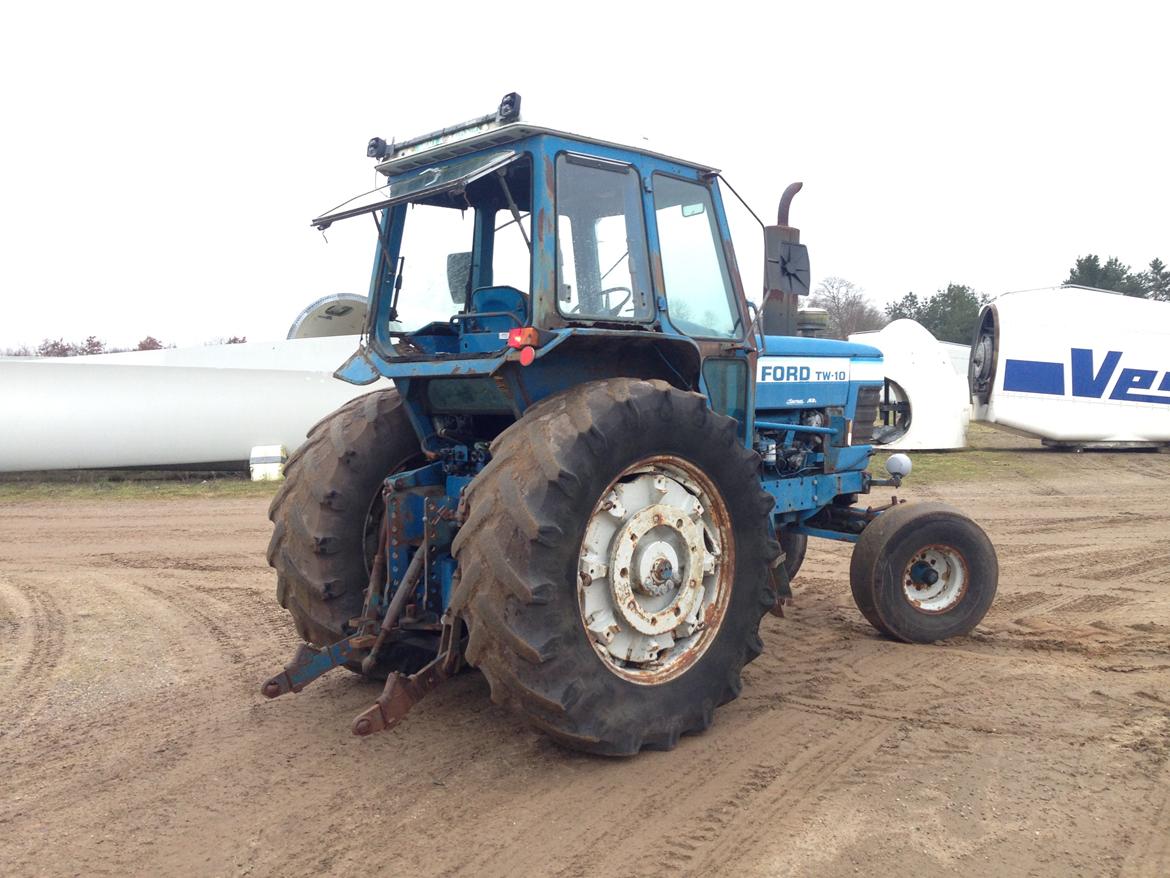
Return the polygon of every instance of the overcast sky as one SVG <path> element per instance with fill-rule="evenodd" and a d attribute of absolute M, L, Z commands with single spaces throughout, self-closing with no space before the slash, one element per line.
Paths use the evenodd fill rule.
<path fill-rule="evenodd" d="M 338 224 L 324 241 L 307 220 L 370 185 L 374 175 L 363 148 L 371 135 L 404 138 L 491 111 L 508 90 L 522 93 L 524 119 L 623 140 L 716 165 L 762 215 L 772 218 L 780 191 L 793 179 L 806 182 L 791 215 L 810 247 L 815 278 L 840 275 L 864 286 L 879 302 L 960 281 L 988 293 L 1060 283 L 1077 255 L 1095 251 L 1143 268 L 1156 255 L 1170 263 L 1170 175 L 1167 158 L 1167 14 L 1159 3 L 736 4 L 703 4 L 583 3 L 357 3 L 9 4 L 0 34 L 4 134 L 0 138 L 0 348 L 93 334 L 115 345 L 132 345 L 148 333 L 182 346 L 230 335 L 279 339 L 302 307 L 327 293 L 367 291 L 371 253 L 370 226 Z M 740 261 L 750 290 L 760 285 L 758 228 L 732 213 Z"/>

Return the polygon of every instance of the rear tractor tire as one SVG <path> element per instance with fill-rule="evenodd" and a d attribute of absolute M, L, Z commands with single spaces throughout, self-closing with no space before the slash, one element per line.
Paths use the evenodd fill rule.
<path fill-rule="evenodd" d="M 385 477 L 418 464 L 421 454 L 419 444 L 396 390 L 374 391 L 356 398 L 318 422 L 285 465 L 285 480 L 269 507 L 269 517 L 274 525 L 266 560 L 277 572 L 277 601 L 291 613 L 300 638 L 318 647 L 334 643 L 352 633 L 347 622 L 360 614 L 383 513 L 381 490 Z M 395 670 L 410 673 L 426 664 L 434 653 L 412 645 L 392 644 L 383 649 L 373 676 L 382 677 Z M 356 664 L 350 670 L 361 672 Z"/>
<path fill-rule="evenodd" d="M 853 595 L 860 612 L 878 631 L 904 642 L 927 643 L 969 633 L 984 618 L 996 594 L 999 567 L 993 546 L 981 527 L 953 508 L 939 502 L 898 505 L 878 516 L 862 533 L 852 555 L 850 574 Z"/>
<path fill-rule="evenodd" d="M 603 755 L 630 755 L 644 748 L 671 749 L 681 735 L 707 728 L 715 708 L 739 695 L 742 667 L 760 653 L 759 621 L 775 600 L 767 571 L 781 549 L 766 528 L 773 500 L 759 488 L 758 457 L 738 441 L 735 421 L 712 411 L 702 395 L 678 390 L 665 382 L 612 379 L 580 385 L 535 406 L 493 442 L 491 461 L 467 490 L 464 522 L 452 546 L 461 573 L 451 604 L 468 626 L 467 659 L 488 677 L 493 698 L 566 746 Z"/>

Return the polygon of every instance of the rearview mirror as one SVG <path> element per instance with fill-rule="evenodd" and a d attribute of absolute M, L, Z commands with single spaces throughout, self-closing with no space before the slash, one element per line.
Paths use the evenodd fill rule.
<path fill-rule="evenodd" d="M 471 284 L 472 252 L 458 252 L 448 254 L 447 259 L 447 276 L 450 296 L 453 303 L 459 305 L 465 305 Z"/>

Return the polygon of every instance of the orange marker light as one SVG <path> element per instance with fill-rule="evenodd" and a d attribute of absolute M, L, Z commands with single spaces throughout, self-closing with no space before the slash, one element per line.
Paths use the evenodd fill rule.
<path fill-rule="evenodd" d="M 517 327 L 509 330 L 507 343 L 508 347 L 519 349 L 528 346 L 539 346 L 539 332 L 534 327 Z"/>

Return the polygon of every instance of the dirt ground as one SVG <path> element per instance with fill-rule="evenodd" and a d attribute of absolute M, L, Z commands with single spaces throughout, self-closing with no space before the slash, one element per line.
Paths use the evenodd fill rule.
<path fill-rule="evenodd" d="M 379 688 L 340 671 L 297 695 L 266 702 L 259 683 L 288 659 L 297 643 L 263 558 L 269 530 L 263 497 L 153 500 L 24 500 L 0 502 L 0 875 L 97 875 L 619 875 L 1169 875 L 1170 859 L 1170 455 L 1017 452 L 1001 455 L 983 476 L 906 487 L 903 496 L 951 501 L 983 523 L 998 548 L 1002 572 L 999 599 L 974 636 L 936 646 L 905 646 L 876 637 L 852 605 L 847 582 L 848 546 L 811 548 L 789 617 L 764 621 L 765 655 L 747 669 L 743 696 L 720 710 L 709 732 L 684 739 L 675 751 L 612 761 L 563 752 L 493 705 L 478 673 L 465 674 L 432 695 L 395 731 L 363 740 L 350 737 L 349 721 L 376 697 Z"/>

